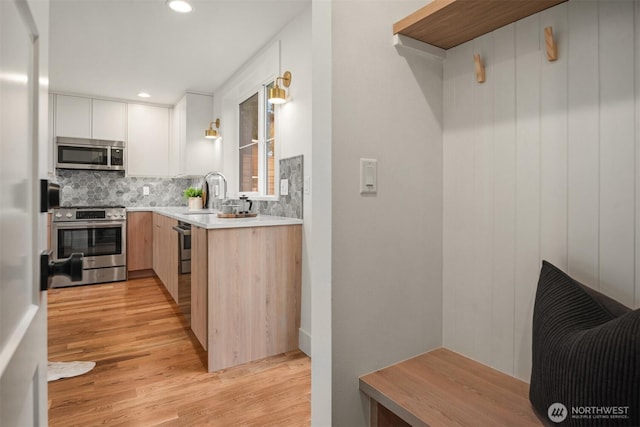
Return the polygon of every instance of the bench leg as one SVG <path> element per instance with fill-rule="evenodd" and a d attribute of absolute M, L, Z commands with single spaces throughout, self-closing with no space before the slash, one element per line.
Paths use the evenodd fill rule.
<path fill-rule="evenodd" d="M 395 414 L 372 398 L 370 398 L 370 427 L 410 427 L 410 425 Z"/>

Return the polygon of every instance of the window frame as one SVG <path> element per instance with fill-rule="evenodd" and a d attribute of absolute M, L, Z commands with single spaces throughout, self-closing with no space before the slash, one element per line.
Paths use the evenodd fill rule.
<path fill-rule="evenodd" d="M 236 151 L 236 162 L 237 186 L 236 190 L 238 197 L 242 196 L 246 196 L 254 200 L 278 200 L 279 196 L 279 167 L 280 153 L 278 141 L 279 130 L 277 108 L 274 109 L 274 131 L 275 135 L 274 142 L 274 194 L 270 195 L 266 194 L 268 183 L 267 151 L 268 147 L 266 135 L 266 130 L 268 86 L 274 83 L 277 75 L 270 76 L 258 84 L 238 97 L 236 112 L 236 139 L 235 143 Z M 257 93 L 258 95 L 258 185 L 258 191 L 240 191 L 241 182 L 240 175 L 240 150 L 254 144 L 246 145 L 240 148 L 240 105 L 249 99 Z"/>

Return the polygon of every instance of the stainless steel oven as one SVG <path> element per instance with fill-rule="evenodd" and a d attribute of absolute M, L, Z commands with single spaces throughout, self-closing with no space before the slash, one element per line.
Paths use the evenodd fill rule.
<path fill-rule="evenodd" d="M 108 282 L 126 280 L 127 275 L 126 264 L 126 211 L 124 207 L 77 207 L 55 209 L 53 213 L 52 232 L 52 245 L 54 261 L 67 258 L 72 253 L 83 253 L 83 280 L 78 282 L 70 282 L 68 278 L 57 276 L 53 278 L 52 287 L 59 287 Z"/>
<path fill-rule="evenodd" d="M 56 168 L 65 169 L 87 169 L 94 170 L 125 171 L 125 145 L 123 141 L 109 141 L 89 139 L 62 137 L 56 138 Z"/>

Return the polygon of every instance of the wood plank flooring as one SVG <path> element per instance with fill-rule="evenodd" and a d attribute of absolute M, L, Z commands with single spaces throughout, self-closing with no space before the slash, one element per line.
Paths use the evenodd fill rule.
<path fill-rule="evenodd" d="M 185 318 L 156 277 L 114 283 L 49 290 L 49 332 L 48 341 L 50 361 L 94 361 L 98 363 L 92 371 L 79 377 L 63 379 L 49 383 L 49 426 L 80 426 L 99 425 L 122 426 L 198 426 L 202 425 L 223 426 L 308 426 L 310 422 L 310 392 L 311 386 L 310 359 L 298 350 L 209 374 L 205 367 L 206 354 L 190 330 Z"/>

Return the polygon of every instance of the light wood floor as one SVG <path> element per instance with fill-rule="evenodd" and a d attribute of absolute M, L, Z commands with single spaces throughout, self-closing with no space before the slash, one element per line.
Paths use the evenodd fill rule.
<path fill-rule="evenodd" d="M 98 364 L 90 373 L 49 383 L 49 422 L 51 426 L 88 426 L 92 425 L 145 426 L 198 426 L 203 425 L 226 426 L 243 425 L 266 426 L 308 426 L 310 422 L 310 391 L 311 385 L 310 358 L 298 351 L 280 355 L 210 374 L 204 368 L 205 354 L 177 307 L 155 277 L 108 284 L 49 290 L 49 331 L 48 344 L 50 361 L 94 361 Z"/>

